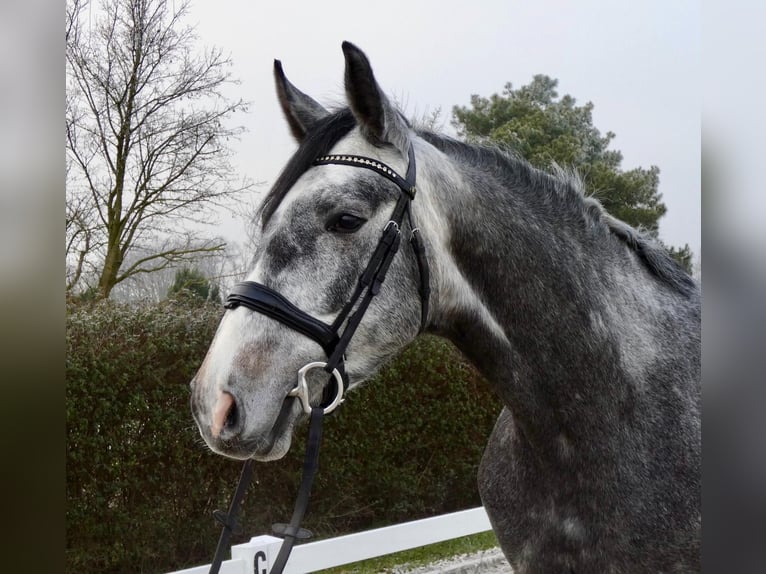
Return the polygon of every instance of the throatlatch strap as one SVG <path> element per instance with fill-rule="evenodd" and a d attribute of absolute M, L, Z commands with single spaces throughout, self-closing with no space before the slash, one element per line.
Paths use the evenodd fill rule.
<path fill-rule="evenodd" d="M 419 230 L 416 228 L 412 230 L 411 238 L 411 242 L 416 258 L 421 280 L 420 290 L 421 302 L 421 319 L 420 332 L 425 331 L 429 309 L 430 291 L 430 278 L 429 269 L 425 253 L 425 247 L 422 241 Z"/>

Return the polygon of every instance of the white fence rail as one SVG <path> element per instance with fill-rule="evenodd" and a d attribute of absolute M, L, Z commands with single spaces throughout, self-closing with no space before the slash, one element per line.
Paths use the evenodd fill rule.
<path fill-rule="evenodd" d="M 295 546 L 285 567 L 284 574 L 302 574 L 355 562 L 491 530 L 491 525 L 483 507 L 471 509 L 444 515 Z M 247 543 L 231 546 L 232 559 L 224 561 L 219 574 L 269 574 L 282 542 L 279 538 L 265 535 L 254 537 Z M 174 572 L 168 574 L 208 574 L 210 564 Z"/>

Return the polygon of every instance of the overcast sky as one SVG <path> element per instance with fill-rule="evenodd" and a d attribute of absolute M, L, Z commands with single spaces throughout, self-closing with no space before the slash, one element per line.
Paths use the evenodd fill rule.
<path fill-rule="evenodd" d="M 249 113 L 235 116 L 249 130 L 236 145 L 235 167 L 253 179 L 271 183 L 295 148 L 278 106 L 271 77 L 274 58 L 282 60 L 287 76 L 297 87 L 327 105 L 343 101 L 341 41 L 351 40 L 368 54 L 381 87 L 398 101 L 406 103 L 408 115 L 420 115 L 440 108 L 448 130 L 453 105 L 468 105 L 471 94 L 489 95 L 500 91 L 508 80 L 518 87 L 529 82 L 534 74 L 543 73 L 559 80 L 559 95 L 570 94 L 580 103 L 594 102 L 594 124 L 603 132 L 614 131 L 613 148 L 623 152 L 623 169 L 656 165 L 660 167 L 660 191 L 669 211 L 661 221 L 660 234 L 665 242 L 678 246 L 688 243 L 697 255 L 700 250 L 700 22 L 698 2 L 689 0 L 654 0 L 619 2 L 602 0 L 554 1 L 485 0 L 470 3 L 447 0 L 392 0 L 370 3 L 328 0 L 321 2 L 259 2 L 251 0 L 193 0 L 190 22 L 196 24 L 202 44 L 218 46 L 231 55 L 234 64 L 233 75 L 242 81 L 230 93 L 252 102 Z M 224 220 L 225 236 L 236 239 L 233 222 Z"/>

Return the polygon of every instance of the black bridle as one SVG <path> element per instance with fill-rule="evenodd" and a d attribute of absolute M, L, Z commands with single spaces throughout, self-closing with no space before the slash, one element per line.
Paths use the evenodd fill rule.
<path fill-rule="evenodd" d="M 290 525 L 274 525 L 275 533 L 285 539 L 271 571 L 272 574 L 281 574 L 296 539 L 306 537 L 306 531 L 299 527 L 307 506 L 312 482 L 317 468 L 323 416 L 333 411 L 343 400 L 344 393 L 348 388 L 348 378 L 345 368 L 345 352 L 372 300 L 380 291 L 390 266 L 400 246 L 402 226 L 406 215 L 410 230 L 410 243 L 416 256 L 420 277 L 421 316 L 420 331 L 425 329 L 428 315 L 430 280 L 424 246 L 418 228 L 413 225 L 410 205 L 416 194 L 416 169 L 414 152 L 411 144 L 408 151 L 408 168 L 404 178 L 390 167 L 375 159 L 354 155 L 328 155 L 317 158 L 313 165 L 345 165 L 372 170 L 399 186 L 400 193 L 390 218 L 366 267 L 360 276 L 354 291 L 333 323 L 329 325 L 300 309 L 279 293 L 260 283 L 247 281 L 236 284 L 226 299 L 225 309 L 234 309 L 241 306 L 265 315 L 312 339 L 320 345 L 327 356 L 327 362 L 311 362 L 298 371 L 298 384 L 288 395 L 300 399 L 304 412 L 310 415 L 309 438 L 304 465 L 304 474 Z M 238 530 L 237 509 L 251 479 L 253 459 L 246 462 L 228 513 L 217 511 L 213 515 L 224 526 L 209 573 L 217 574 L 231 533 Z M 329 383 L 325 386 L 320 406 L 311 405 L 306 373 L 315 368 L 321 368 L 331 375 Z"/>

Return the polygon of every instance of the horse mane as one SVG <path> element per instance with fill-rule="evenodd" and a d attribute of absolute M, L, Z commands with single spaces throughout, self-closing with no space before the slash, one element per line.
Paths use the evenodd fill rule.
<path fill-rule="evenodd" d="M 459 159 L 486 172 L 492 173 L 502 180 L 523 181 L 567 204 L 569 209 L 577 210 L 595 227 L 605 230 L 628 246 L 651 273 L 663 282 L 682 294 L 688 295 L 696 290 L 696 282 L 665 249 L 662 245 L 647 233 L 636 229 L 607 213 L 596 198 L 586 195 L 583 181 L 576 172 L 554 165 L 551 174 L 536 168 L 527 161 L 509 150 L 493 145 L 468 143 L 428 131 L 419 131 L 418 135 L 448 156 Z"/>

